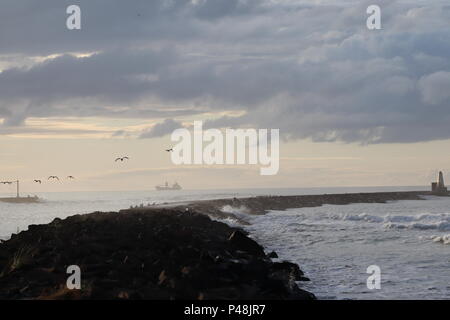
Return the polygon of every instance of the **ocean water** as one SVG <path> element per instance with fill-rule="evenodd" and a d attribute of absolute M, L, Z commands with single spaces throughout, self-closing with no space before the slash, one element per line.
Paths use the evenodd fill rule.
<path fill-rule="evenodd" d="M 85 214 L 97 211 L 116 211 L 134 206 L 145 205 L 155 203 L 159 204 L 192 200 L 198 200 L 220 198 L 226 198 L 238 196 L 247 196 L 253 194 L 242 191 L 240 193 L 228 190 L 219 191 L 182 191 L 138 191 L 104 192 L 59 192 L 43 193 L 37 194 L 42 201 L 38 203 L 21 204 L 7 203 L 0 202 L 0 239 L 6 239 L 18 231 L 26 230 L 30 224 L 43 224 L 51 222 L 55 217 L 62 218 L 77 214 Z M 0 195 L 4 197 L 13 195 Z"/>
<path fill-rule="evenodd" d="M 383 204 L 326 205 L 321 207 L 274 211 L 262 216 L 248 216 L 234 208 L 224 208 L 235 212 L 252 224 L 245 227 L 255 239 L 266 247 L 267 251 L 275 250 L 281 258 L 298 263 L 312 282 L 302 282 L 301 286 L 323 299 L 450 299 L 450 198 L 428 197 L 427 201 L 399 201 Z M 45 201 L 34 204 L 16 204 L 0 203 L 0 238 L 6 239 L 18 231 L 26 230 L 30 224 L 41 224 L 51 222 L 55 217 L 63 218 L 76 214 L 83 214 L 95 211 L 114 211 L 141 204 L 170 202 L 263 195 L 284 195 L 387 191 L 426 190 L 418 187 L 392 187 L 388 188 L 341 188 L 222 190 L 164 191 L 43 193 L 37 195 Z M 365 271 L 369 265 L 378 265 L 381 270 L 381 290 L 367 290 L 366 282 L 368 275 Z M 224 220 L 234 226 L 236 221 Z"/>
<path fill-rule="evenodd" d="M 316 294 L 319 299 L 450 299 L 450 198 L 428 197 L 427 201 L 397 201 L 384 204 L 371 204 L 329 205 L 313 208 L 292 209 L 285 211 L 275 211 L 263 216 L 244 217 L 252 224 L 246 228 L 251 232 L 253 237 L 269 250 L 275 250 L 281 259 L 286 259 L 297 263 L 312 282 L 300 282 L 302 287 Z M 377 265 L 381 271 L 381 289 L 368 290 L 367 279 L 371 274 L 366 273 L 370 265 Z"/>
<path fill-rule="evenodd" d="M 155 203 L 167 203 L 184 201 L 252 196 L 263 195 L 284 195 L 359 192 L 362 188 L 298 188 L 296 189 L 249 189 L 227 190 L 191 190 L 169 191 L 128 191 L 106 192 L 53 192 L 36 194 L 42 201 L 41 203 L 25 204 L 13 204 L 0 202 L 0 239 L 7 239 L 13 233 L 27 229 L 28 225 L 50 223 L 55 217 L 63 218 L 73 215 L 90 213 L 96 211 L 115 211 L 142 204 Z M 398 190 L 399 188 L 363 188 L 366 192 L 377 191 L 385 191 Z M 14 197 L 14 193 L 0 194 L 0 197 Z M 399 190 L 416 190 L 418 187 L 403 187 Z"/>

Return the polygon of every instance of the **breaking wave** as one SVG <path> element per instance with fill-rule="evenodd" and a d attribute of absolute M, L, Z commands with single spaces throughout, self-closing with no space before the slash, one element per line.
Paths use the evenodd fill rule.
<path fill-rule="evenodd" d="M 414 223 L 406 224 L 386 223 L 384 226 L 389 229 L 407 229 L 428 230 L 449 231 L 450 231 L 450 222 L 442 221 L 438 222 L 425 224 L 427 223 Z"/>
<path fill-rule="evenodd" d="M 344 214 L 340 216 L 337 217 L 337 219 L 339 219 L 347 221 L 356 221 L 375 222 L 383 222 L 383 217 L 372 215 L 367 214 L 363 213 L 364 214 Z"/>
<path fill-rule="evenodd" d="M 248 214 L 249 210 L 246 206 L 234 207 L 229 205 L 225 205 L 219 210 L 225 215 L 221 216 L 208 215 L 213 220 L 223 222 L 233 227 L 242 227 L 243 224 L 249 224 L 248 220 L 249 218 Z"/>
<path fill-rule="evenodd" d="M 221 211 L 225 213 L 229 213 L 233 214 L 237 216 L 246 216 L 249 212 L 248 208 L 244 206 L 237 207 L 229 206 L 231 205 L 226 205 L 221 208 Z"/>
<path fill-rule="evenodd" d="M 379 222 L 392 222 L 396 223 L 403 222 L 414 222 L 428 220 L 435 220 L 450 221 L 450 213 L 434 214 L 407 215 L 387 215 L 383 216 L 371 215 L 364 213 L 360 214 L 343 214 L 338 216 L 334 216 L 335 219 L 339 219 L 351 221 L 356 221 Z"/>
<path fill-rule="evenodd" d="M 430 240 L 436 243 L 440 243 L 442 244 L 449 245 L 450 243 L 450 234 L 445 234 L 447 235 L 434 235 L 423 237 L 425 236 L 420 237 L 421 239 Z"/>
<path fill-rule="evenodd" d="M 408 215 L 387 215 L 383 216 L 371 215 L 364 213 L 360 214 L 348 214 L 334 215 L 330 218 L 334 219 L 348 221 L 359 221 L 373 223 L 382 223 L 385 228 L 392 229 L 408 229 L 427 230 L 450 231 L 450 213 L 432 214 Z"/>
<path fill-rule="evenodd" d="M 448 235 L 438 236 L 433 236 L 432 239 L 434 242 L 444 243 L 442 244 L 448 244 L 446 245 L 450 244 L 450 234 L 446 234 Z"/>

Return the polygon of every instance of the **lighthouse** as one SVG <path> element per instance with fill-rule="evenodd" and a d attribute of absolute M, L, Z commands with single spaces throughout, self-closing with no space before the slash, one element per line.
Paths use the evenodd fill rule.
<path fill-rule="evenodd" d="M 438 180 L 437 182 L 433 182 L 431 186 L 432 186 L 432 193 L 434 194 L 441 195 L 445 194 L 446 196 L 448 193 L 447 187 L 445 187 L 443 174 L 441 170 L 439 173 Z"/>

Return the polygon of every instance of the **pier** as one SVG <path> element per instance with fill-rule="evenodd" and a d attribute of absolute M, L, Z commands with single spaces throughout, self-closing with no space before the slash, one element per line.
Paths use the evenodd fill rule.
<path fill-rule="evenodd" d="M 15 203 L 36 203 L 40 201 L 39 197 L 35 196 L 31 196 L 23 197 L 20 196 L 20 184 L 19 180 L 14 180 L 16 181 L 12 181 L 12 183 L 16 183 L 16 197 L 4 197 L 0 198 L 0 202 Z"/>

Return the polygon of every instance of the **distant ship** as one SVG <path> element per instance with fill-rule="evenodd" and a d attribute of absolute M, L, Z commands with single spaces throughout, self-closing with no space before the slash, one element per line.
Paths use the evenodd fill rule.
<path fill-rule="evenodd" d="M 176 182 L 171 186 L 169 186 L 168 181 L 167 183 L 166 181 L 164 185 L 160 185 L 155 187 L 157 191 L 170 190 L 180 190 L 183 188 Z"/>

